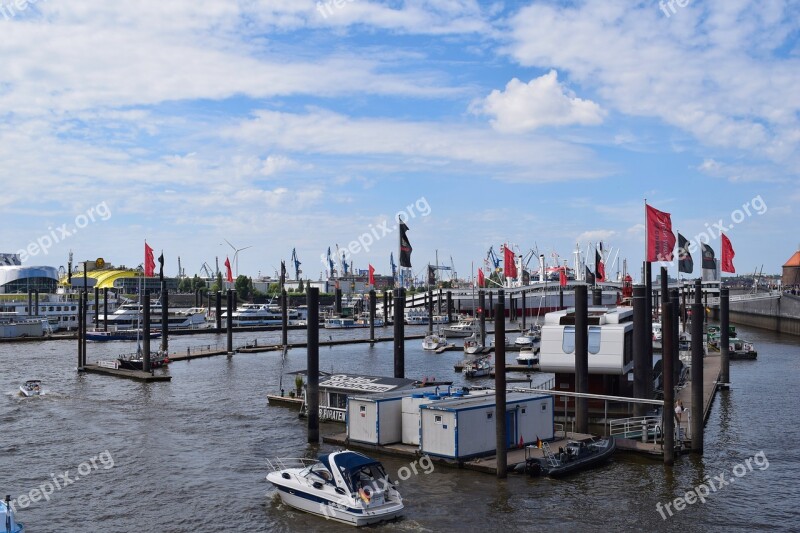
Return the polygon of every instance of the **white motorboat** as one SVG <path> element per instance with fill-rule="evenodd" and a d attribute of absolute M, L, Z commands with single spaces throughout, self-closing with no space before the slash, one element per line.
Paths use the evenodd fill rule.
<path fill-rule="evenodd" d="M 462 373 L 467 378 L 471 378 L 488 376 L 492 370 L 492 366 L 489 361 L 489 357 L 482 357 L 472 361 L 468 361 L 464 363 Z"/>
<path fill-rule="evenodd" d="M 442 336 L 434 334 L 435 335 L 427 335 L 424 339 L 422 345 L 423 349 L 431 351 L 437 350 L 446 346 L 447 344 L 446 338 Z"/>
<path fill-rule="evenodd" d="M 325 319 L 324 324 L 324 329 L 347 329 L 359 327 L 356 322 L 353 318 L 337 317 L 333 317 Z"/>
<path fill-rule="evenodd" d="M 357 452 L 343 450 L 320 456 L 319 460 L 299 459 L 278 459 L 267 462 L 271 471 L 267 476 L 267 480 L 276 487 L 283 503 L 297 509 L 329 519 L 357 526 L 361 526 L 396 519 L 404 508 L 401 497 L 380 462 Z"/>
<path fill-rule="evenodd" d="M 23 524 L 16 521 L 14 515 L 14 511 L 11 502 L 10 496 L 6 496 L 5 501 L 0 500 L 0 525 L 2 533 L 24 533 L 25 529 Z"/>
<path fill-rule="evenodd" d="M 537 351 L 532 347 L 528 347 L 520 350 L 520 354 L 516 359 L 517 364 L 529 366 L 537 365 L 539 363 L 539 359 L 538 354 L 534 353 Z"/>
<path fill-rule="evenodd" d="M 23 396 L 28 397 L 37 396 L 42 393 L 42 382 L 39 380 L 27 380 L 24 384 L 20 386 L 20 391 Z"/>
<path fill-rule="evenodd" d="M 478 327 L 472 317 L 459 319 L 457 323 L 442 328 L 442 332 L 449 337 L 469 337 L 472 335 L 476 334 Z"/>

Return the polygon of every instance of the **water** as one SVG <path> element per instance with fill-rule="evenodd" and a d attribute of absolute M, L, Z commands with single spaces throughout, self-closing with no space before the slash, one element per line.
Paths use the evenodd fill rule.
<path fill-rule="evenodd" d="M 267 406 L 266 394 L 278 391 L 281 372 L 305 368 L 305 350 L 291 350 L 284 364 L 278 352 L 209 358 L 171 364 L 172 382 L 146 384 L 99 375 L 75 373 L 76 343 L 71 341 L 0 345 L 0 473 L 0 492 L 20 496 L 67 472 L 73 483 L 17 512 L 31 533 L 71 531 L 135 532 L 276 531 L 354 531 L 350 526 L 339 525 L 284 507 L 266 481 L 265 458 L 277 456 L 312 456 L 319 450 L 306 444 L 304 425 L 290 409 Z M 562 481 L 514 476 L 500 483 L 493 476 L 436 465 L 433 473 L 413 476 L 399 485 L 406 504 L 404 520 L 377 527 L 386 531 L 580 531 L 597 527 L 624 531 L 681 529 L 738 531 L 796 529 L 800 468 L 800 429 L 795 421 L 800 404 L 794 385 L 800 369 L 799 338 L 739 327 L 742 336 L 757 342 L 758 362 L 731 362 L 732 388 L 717 395 L 706 430 L 706 454 L 701 458 L 681 456 L 672 471 L 653 459 L 618 453 L 609 465 Z M 392 344 L 321 347 L 320 369 L 380 375 L 393 374 Z M 725 472 L 728 481 L 735 466 L 763 451 L 769 465 L 766 469 L 755 468 L 709 497 L 705 504 L 694 504 L 664 520 L 655 507 L 682 495 L 710 476 Z M 406 375 L 412 377 L 430 376 L 462 382 L 451 368 L 462 353 L 425 354 L 418 339 L 406 343 Z M 89 362 L 133 349 L 128 342 L 89 345 Z M 17 395 L 19 383 L 32 378 L 42 379 L 48 395 L 24 400 Z M 171 338 L 172 349 L 223 342 L 224 336 L 206 335 Z M 280 332 L 235 335 L 235 345 L 258 338 L 259 343 L 276 343 Z M 409 460 L 380 456 L 393 478 Z M 335 338 L 367 335 L 367 330 L 332 332 Z M 342 425 L 323 425 L 322 433 L 341 430 Z M 303 331 L 290 331 L 290 339 L 303 341 Z M 391 336 L 391 328 L 379 329 L 379 335 Z M 408 327 L 409 334 L 424 331 Z"/>

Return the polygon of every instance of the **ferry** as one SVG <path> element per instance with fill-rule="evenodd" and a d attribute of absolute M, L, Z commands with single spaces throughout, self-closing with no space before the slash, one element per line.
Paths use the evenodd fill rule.
<path fill-rule="evenodd" d="M 185 329 L 202 329 L 210 327 L 206 320 L 206 309 L 201 307 L 185 308 L 168 309 L 168 330 Z M 108 316 L 108 330 L 113 331 L 135 330 L 141 326 L 142 318 L 141 305 L 137 303 L 124 303 L 114 313 Z M 152 330 L 161 330 L 161 316 L 162 308 L 159 303 L 151 303 L 150 312 Z M 101 324 L 103 319 L 100 317 Z"/>
<path fill-rule="evenodd" d="M 245 303 L 237 308 L 232 314 L 232 322 L 234 327 L 249 326 L 276 325 L 282 323 L 282 311 L 280 306 L 276 304 L 265 304 Z M 287 319 L 289 322 L 300 320 L 301 316 L 298 310 L 291 308 L 287 310 Z M 227 311 L 223 311 L 222 316 L 223 324 L 227 319 Z"/>

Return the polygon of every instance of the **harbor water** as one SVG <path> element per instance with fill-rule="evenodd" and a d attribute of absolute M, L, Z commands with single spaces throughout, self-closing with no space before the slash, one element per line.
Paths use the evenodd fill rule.
<path fill-rule="evenodd" d="M 332 447 L 307 445 L 304 423 L 291 409 L 267 405 L 266 395 L 293 388 L 293 379 L 283 373 L 305 368 L 306 350 L 292 349 L 284 361 L 280 352 L 220 356 L 170 364 L 171 382 L 146 384 L 108 376 L 76 373 L 76 341 L 0 344 L 0 492 L 16 498 L 58 481 L 60 488 L 24 507 L 17 503 L 17 516 L 29 532 L 259 532 L 354 531 L 349 527 L 286 508 L 265 480 L 267 457 L 311 457 Z M 622 531 L 657 530 L 715 531 L 796 530 L 800 469 L 800 428 L 796 422 L 800 399 L 795 387 L 800 370 L 800 338 L 740 327 L 740 336 L 756 342 L 759 360 L 731 362 L 731 389 L 717 394 L 706 429 L 704 456 L 680 456 L 671 470 L 658 460 L 618 452 L 608 465 L 563 480 L 535 479 L 514 475 L 501 482 L 490 475 L 440 466 L 425 468 L 406 459 L 378 456 L 393 479 L 397 479 L 406 506 L 403 520 L 369 529 L 393 531 L 585 531 L 591 529 Z M 320 348 L 320 370 L 392 376 L 392 342 Z M 406 377 L 430 377 L 464 383 L 452 365 L 463 357 L 461 352 L 424 353 L 419 339 L 406 342 Z M 224 342 L 224 335 L 206 334 L 171 338 L 170 348 L 177 351 Z M 135 350 L 133 343 L 89 343 L 88 362 Z M 677 510 L 673 501 L 704 483 L 708 475 L 716 487 L 704 500 Z M 235 345 L 279 343 L 280 332 L 235 334 Z M 42 379 L 46 395 L 22 399 L 17 388 L 27 379 Z M 366 336 L 369 330 L 321 331 L 322 340 Z M 290 341 L 304 342 L 305 331 L 290 331 Z M 341 425 L 322 424 L 322 434 L 343 430 Z M 378 335 L 391 336 L 391 328 L 377 328 Z M 424 328 L 408 327 L 407 333 L 424 333 Z"/>

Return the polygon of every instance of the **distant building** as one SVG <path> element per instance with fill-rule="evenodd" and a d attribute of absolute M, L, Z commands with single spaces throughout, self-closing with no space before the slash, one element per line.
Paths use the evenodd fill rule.
<path fill-rule="evenodd" d="M 800 286 L 800 249 L 783 265 L 782 276 L 782 284 L 784 287 L 793 286 Z"/>
<path fill-rule="evenodd" d="M 47 266 L 23 266 L 17 254 L 2 253 L 0 257 L 0 294 L 17 294 L 37 290 L 42 293 L 55 293 L 58 280 L 58 272 L 56 268 Z"/>

